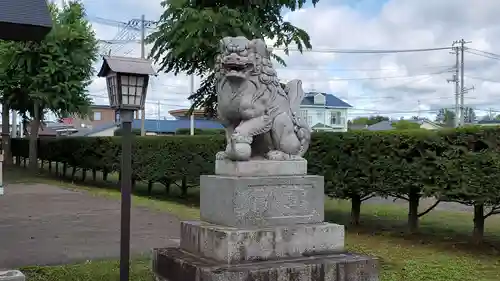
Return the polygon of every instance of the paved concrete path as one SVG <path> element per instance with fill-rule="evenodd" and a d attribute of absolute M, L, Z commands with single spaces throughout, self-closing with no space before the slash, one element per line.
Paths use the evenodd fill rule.
<path fill-rule="evenodd" d="M 120 201 L 94 196 L 85 192 L 71 191 L 43 184 L 11 184 L 6 187 L 6 194 L 0 197 L 0 268 L 14 268 L 30 265 L 48 265 L 63 264 L 86 260 L 104 258 L 119 258 Z M 132 254 L 148 253 L 152 248 L 177 245 L 179 236 L 179 221 L 171 215 L 142 208 L 134 207 L 132 211 L 132 223 L 131 248 Z"/>

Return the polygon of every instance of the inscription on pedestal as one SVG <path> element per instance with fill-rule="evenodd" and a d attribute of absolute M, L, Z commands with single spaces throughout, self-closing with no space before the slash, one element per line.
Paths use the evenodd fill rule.
<path fill-rule="evenodd" d="M 216 224 L 236 227 L 282 225 L 301 223 L 315 223 L 322 222 L 324 218 L 324 207 L 323 178 L 319 176 L 294 176 L 272 177 L 243 177 L 221 176 L 202 176 L 201 183 L 201 214 L 202 220 Z"/>
<path fill-rule="evenodd" d="M 234 210 L 238 216 L 243 216 L 248 213 L 261 213 L 264 218 L 271 219 L 291 218 L 302 217 L 312 217 L 308 209 L 307 194 L 307 189 L 311 189 L 312 185 L 302 186 L 298 186 L 278 185 L 274 186 L 248 185 L 249 189 L 242 192 L 240 200 L 244 202 L 239 202 L 235 205 L 240 206 Z"/>

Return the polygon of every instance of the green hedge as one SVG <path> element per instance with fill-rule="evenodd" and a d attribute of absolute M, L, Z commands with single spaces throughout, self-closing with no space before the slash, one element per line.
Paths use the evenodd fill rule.
<path fill-rule="evenodd" d="M 224 129 L 203 129 L 195 128 L 194 130 L 194 134 L 197 135 L 224 135 L 225 133 Z M 176 135 L 190 135 L 190 128 L 181 128 L 176 131 Z"/>
<path fill-rule="evenodd" d="M 141 134 L 141 129 L 134 129 L 136 128 L 132 129 L 132 134 L 135 135 L 140 136 Z M 119 128 L 115 130 L 114 135 L 115 136 L 122 136 L 122 130 L 123 129 Z"/>
<path fill-rule="evenodd" d="M 325 179 L 325 191 L 328 196 L 352 200 L 352 223 L 359 224 L 359 213 L 362 202 L 374 196 L 395 197 L 408 201 L 408 225 L 411 232 L 418 229 L 418 218 L 428 212 L 418 213 L 420 199 L 426 197 L 435 197 L 442 201 L 452 201 L 475 206 L 475 234 L 480 237 L 484 229 L 485 218 L 500 211 L 500 129 L 496 128 L 482 129 L 474 126 L 467 129 L 435 131 L 420 130 L 381 132 L 355 131 L 346 133 L 314 133 L 308 154 L 309 173 L 323 175 Z M 189 183 L 196 185 L 201 174 L 212 174 L 214 167 L 214 154 L 225 146 L 223 135 L 214 135 L 135 137 L 133 152 L 133 179 L 142 181 L 168 183 L 182 181 L 184 189 Z M 120 137 L 84 138 L 68 137 L 53 139 L 43 139 L 39 141 L 39 159 L 50 163 L 56 162 L 86 170 L 101 171 L 106 174 L 119 171 L 120 159 Z M 20 158 L 28 157 L 28 140 L 14 139 L 12 143 L 13 156 Z"/>

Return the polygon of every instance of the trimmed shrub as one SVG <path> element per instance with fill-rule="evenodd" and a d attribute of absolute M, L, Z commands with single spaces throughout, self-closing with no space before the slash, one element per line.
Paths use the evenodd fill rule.
<path fill-rule="evenodd" d="M 484 229 L 484 219 L 500 212 L 500 160 L 500 128 L 469 127 L 464 129 L 435 131 L 417 130 L 380 132 L 358 131 L 343 133 L 314 133 L 310 148 L 307 154 L 309 173 L 321 175 L 325 177 L 325 192 L 328 196 L 351 200 L 351 224 L 359 224 L 362 202 L 374 196 L 393 197 L 408 201 L 408 227 L 411 232 L 417 231 L 419 218 L 432 210 L 441 201 L 452 201 L 470 205 L 475 207 L 475 234 L 480 241 Z M 135 137 L 133 144 L 133 179 L 151 183 L 158 182 L 168 185 L 173 182 L 181 181 L 184 194 L 189 185 L 197 185 L 201 174 L 214 174 L 214 155 L 225 147 L 223 131 L 217 133 L 182 136 Z M 39 155 L 42 161 L 62 163 L 64 167 L 73 166 L 73 177 L 77 168 L 85 170 L 100 171 L 104 173 L 119 172 L 121 147 L 121 137 L 71 137 L 73 138 L 39 139 Z M 28 158 L 28 139 L 12 139 L 12 153 L 15 158 Z M 435 197 L 438 202 L 423 212 L 418 213 L 420 198 Z"/>
<path fill-rule="evenodd" d="M 132 134 L 138 136 L 142 135 L 141 134 L 141 129 L 132 129 Z M 119 128 L 115 130 L 114 135 L 115 136 L 122 136 L 123 132 L 122 134 L 122 130 L 123 129 Z"/>
<path fill-rule="evenodd" d="M 225 133 L 224 129 L 201 129 L 195 128 L 194 133 L 196 135 L 224 135 Z M 190 135 L 190 129 L 188 128 L 181 128 L 176 131 L 176 135 Z"/>

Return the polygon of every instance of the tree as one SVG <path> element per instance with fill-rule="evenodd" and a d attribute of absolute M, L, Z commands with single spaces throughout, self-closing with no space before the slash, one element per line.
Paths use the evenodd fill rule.
<path fill-rule="evenodd" d="M 363 125 L 367 125 L 369 126 L 380 122 L 389 120 L 389 117 L 381 116 L 371 116 L 369 117 L 358 117 L 352 120 L 352 124 Z"/>
<path fill-rule="evenodd" d="M 53 28 L 42 42 L 0 42 L 0 60 L 2 67 L 0 74 L 0 88 L 3 93 L 3 100 L 9 103 L 11 109 L 18 111 L 26 119 L 30 118 L 30 166 L 32 170 L 37 170 L 37 145 L 38 131 L 45 112 L 52 111 L 58 118 L 72 113 L 83 117 L 88 114 L 91 101 L 87 94 L 86 87 L 90 84 L 93 73 L 93 64 L 97 57 L 98 48 L 95 34 L 85 17 L 84 7 L 79 2 L 70 2 L 60 9 L 55 5 L 50 5 L 53 22 Z"/>
<path fill-rule="evenodd" d="M 419 228 L 419 219 L 430 212 L 441 202 L 438 195 L 436 202 L 423 211 L 419 213 L 420 199 L 437 195 L 436 189 L 440 187 L 434 183 L 440 179 L 441 174 L 435 159 L 439 159 L 434 151 L 440 151 L 445 149 L 447 145 L 440 141 L 440 137 L 436 134 L 429 134 L 422 130 L 424 132 L 414 132 L 403 137 L 403 134 L 393 135 L 389 136 L 393 139 L 389 141 L 397 146 L 390 146 L 385 147 L 387 155 L 392 155 L 392 157 L 380 157 L 377 164 L 379 176 L 383 179 L 384 187 L 379 194 L 379 196 L 391 196 L 408 202 L 408 216 L 407 222 L 408 230 L 411 234 L 417 232 Z"/>
<path fill-rule="evenodd" d="M 220 39 L 226 36 L 245 36 L 249 38 L 267 38 L 276 40 L 275 46 L 284 46 L 286 55 L 290 44 L 295 44 L 301 52 L 304 48 L 311 48 L 310 39 L 306 31 L 295 26 L 283 19 L 281 12 L 285 7 L 293 11 L 301 8 L 309 1 L 314 5 L 320 0 L 302 0 L 262 1 L 255 5 L 253 1 L 200 1 L 178 0 L 164 0 L 161 6 L 165 9 L 157 24 L 157 30 L 150 35 L 147 40 L 154 45 L 150 55 L 160 66 L 160 71 L 201 75 L 203 79 L 200 88 L 188 98 L 194 102 L 191 109 L 203 107 L 209 115 L 215 115 L 216 102 L 215 77 L 213 70 Z M 285 66 L 284 60 L 274 55 L 274 59 Z"/>
<path fill-rule="evenodd" d="M 441 108 L 438 112 L 436 118 L 436 122 L 445 127 L 449 127 L 451 128 L 455 126 L 455 120 L 456 116 L 454 112 L 450 110 L 445 108 Z"/>
<path fill-rule="evenodd" d="M 393 122 L 391 126 L 398 130 L 403 130 L 416 129 L 420 129 L 420 124 L 415 122 L 412 122 L 408 120 L 400 120 L 396 122 Z"/>
<path fill-rule="evenodd" d="M 443 176 L 439 180 L 444 182 L 448 187 L 439 190 L 447 200 L 453 201 L 474 207 L 474 214 L 473 221 L 474 225 L 473 232 L 473 237 L 476 243 L 482 242 L 485 228 L 485 220 L 489 217 L 496 214 L 500 214 L 500 187 L 498 183 L 500 180 L 500 158 L 498 154 L 487 150 L 475 152 L 469 151 L 464 151 L 456 149 L 449 153 L 440 161 L 442 166 Z"/>

